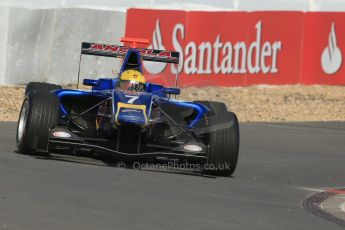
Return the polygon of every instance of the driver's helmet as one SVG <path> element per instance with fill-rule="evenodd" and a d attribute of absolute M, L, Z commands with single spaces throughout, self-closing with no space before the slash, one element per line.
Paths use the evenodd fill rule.
<path fill-rule="evenodd" d="M 119 83 L 118 86 L 121 90 L 134 91 L 144 91 L 145 89 L 146 82 L 145 78 L 142 73 L 136 70 L 125 70 L 121 75 L 119 79 Z"/>

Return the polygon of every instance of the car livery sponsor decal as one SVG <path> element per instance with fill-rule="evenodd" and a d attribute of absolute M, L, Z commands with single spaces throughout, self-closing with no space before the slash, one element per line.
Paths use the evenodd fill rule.
<path fill-rule="evenodd" d="M 185 150 L 194 152 L 198 152 L 202 151 L 202 148 L 200 146 L 196 145 L 185 145 L 184 148 Z"/>
<path fill-rule="evenodd" d="M 72 136 L 68 133 L 63 131 L 56 131 L 54 132 L 53 133 L 54 138 L 55 137 L 62 138 L 69 138 Z"/>

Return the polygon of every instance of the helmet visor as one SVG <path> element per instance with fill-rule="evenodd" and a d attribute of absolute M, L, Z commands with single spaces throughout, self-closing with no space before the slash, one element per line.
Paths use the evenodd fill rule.
<path fill-rule="evenodd" d="M 143 91 L 145 87 L 144 87 L 145 85 L 137 81 L 131 80 L 130 81 L 124 80 L 120 80 L 119 83 L 119 87 L 121 90 L 134 91 Z"/>

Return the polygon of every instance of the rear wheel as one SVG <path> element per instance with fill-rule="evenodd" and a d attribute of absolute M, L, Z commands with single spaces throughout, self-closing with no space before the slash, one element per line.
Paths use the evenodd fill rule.
<path fill-rule="evenodd" d="M 30 91 L 25 97 L 21 110 L 20 115 L 18 120 L 16 140 L 18 152 L 24 154 L 34 154 L 38 151 L 48 154 L 47 153 L 49 129 L 57 125 L 59 118 L 59 103 L 57 98 L 55 95 L 48 92 L 38 92 Z"/>
<path fill-rule="evenodd" d="M 239 125 L 237 117 L 235 113 L 227 111 L 226 107 L 224 103 L 208 101 L 199 101 L 198 103 L 202 104 L 208 107 L 212 111 L 211 114 L 206 117 L 206 121 L 207 131 L 205 137 L 205 141 L 208 146 L 208 157 L 207 162 L 204 167 L 204 172 L 207 174 L 221 176 L 231 176 L 234 172 L 236 168 L 238 159 L 239 151 Z"/>

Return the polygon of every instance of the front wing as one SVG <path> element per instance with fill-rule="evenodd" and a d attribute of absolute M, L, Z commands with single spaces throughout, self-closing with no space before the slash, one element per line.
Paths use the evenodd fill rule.
<path fill-rule="evenodd" d="M 114 147 L 110 147 L 106 144 L 111 140 L 96 138 L 84 138 L 77 135 L 64 127 L 56 127 L 51 129 L 49 133 L 48 144 L 48 152 L 55 152 L 53 151 L 60 148 L 69 147 L 74 149 L 85 150 L 93 150 L 98 152 L 112 155 L 117 158 L 133 160 L 136 159 L 150 159 L 159 157 L 163 157 L 171 159 L 184 159 L 193 160 L 197 161 L 202 162 L 206 161 L 207 157 L 207 148 L 204 144 L 193 141 L 188 142 L 177 146 L 172 148 L 170 147 L 158 146 L 150 145 L 149 148 L 160 150 L 158 151 L 143 152 L 133 153 L 127 153 L 119 151 Z"/>

